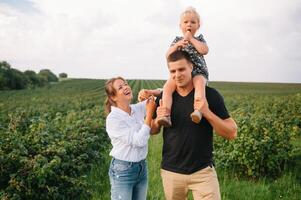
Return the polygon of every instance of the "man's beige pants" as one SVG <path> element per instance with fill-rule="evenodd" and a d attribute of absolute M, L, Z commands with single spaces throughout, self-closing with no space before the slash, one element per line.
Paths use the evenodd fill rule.
<path fill-rule="evenodd" d="M 189 175 L 176 173 L 161 169 L 161 174 L 164 190 L 166 200 L 187 200 L 188 196 L 188 191 L 191 190 L 193 195 L 194 200 L 221 200 L 220 194 L 219 185 L 216 172 L 213 166 L 211 167 L 209 166 L 205 168 L 194 173 Z"/>

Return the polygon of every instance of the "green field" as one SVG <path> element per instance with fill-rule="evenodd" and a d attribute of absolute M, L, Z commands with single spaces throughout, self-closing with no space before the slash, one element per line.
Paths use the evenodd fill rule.
<path fill-rule="evenodd" d="M 51 193 L 51 197 L 57 199 L 109 199 L 110 188 L 107 173 L 110 158 L 108 154 L 110 150 L 110 145 L 104 130 L 104 117 L 103 113 L 104 87 L 105 80 L 79 79 L 69 79 L 47 87 L 30 90 L 8 91 L 0 91 L 0 199 L 39 199 L 33 193 L 38 192 L 45 194 Z M 215 137 L 216 160 L 222 199 L 300 199 L 301 187 L 301 84 L 249 83 L 211 82 L 210 86 L 216 88 L 223 96 L 230 114 L 238 122 L 238 140 L 231 142 Z M 162 139 L 161 134 L 152 137 L 149 143 L 148 165 L 149 169 L 149 182 L 148 199 L 164 199 L 159 170 L 161 158 Z M 139 80 L 129 80 L 135 96 L 141 88 L 161 88 L 165 81 Z"/>

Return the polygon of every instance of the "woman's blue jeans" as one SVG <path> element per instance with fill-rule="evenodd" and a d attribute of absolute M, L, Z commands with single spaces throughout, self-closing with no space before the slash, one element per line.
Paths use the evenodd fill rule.
<path fill-rule="evenodd" d="M 110 165 L 109 173 L 111 188 L 111 200 L 145 200 L 147 195 L 148 180 L 147 163 L 145 159 L 141 161 L 137 162 L 129 162 L 120 160 L 113 158 Z"/>

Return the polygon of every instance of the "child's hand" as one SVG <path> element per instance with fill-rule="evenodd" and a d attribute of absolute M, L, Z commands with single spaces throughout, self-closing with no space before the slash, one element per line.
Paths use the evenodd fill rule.
<path fill-rule="evenodd" d="M 140 102 L 145 100 L 149 98 L 152 94 L 147 90 L 145 89 L 143 89 L 139 91 L 138 96 L 138 101 L 140 101 Z"/>
<path fill-rule="evenodd" d="M 175 44 L 178 50 L 185 48 L 188 44 L 188 41 L 184 39 L 180 40 Z"/>
<path fill-rule="evenodd" d="M 184 40 L 187 40 L 189 43 L 193 37 L 193 36 L 190 31 L 187 31 L 184 36 Z"/>

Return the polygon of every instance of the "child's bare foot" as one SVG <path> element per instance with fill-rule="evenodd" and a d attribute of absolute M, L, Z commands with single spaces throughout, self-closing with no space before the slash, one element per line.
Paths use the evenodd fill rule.
<path fill-rule="evenodd" d="M 158 124 L 165 127 L 171 127 L 172 126 L 171 121 L 171 120 L 170 116 L 166 116 L 164 117 L 160 117 L 162 118 L 158 119 Z"/>
<path fill-rule="evenodd" d="M 200 111 L 196 110 L 195 109 L 193 113 L 190 114 L 192 115 L 190 115 L 193 122 L 198 123 L 201 121 L 202 117 L 202 115 Z"/>

